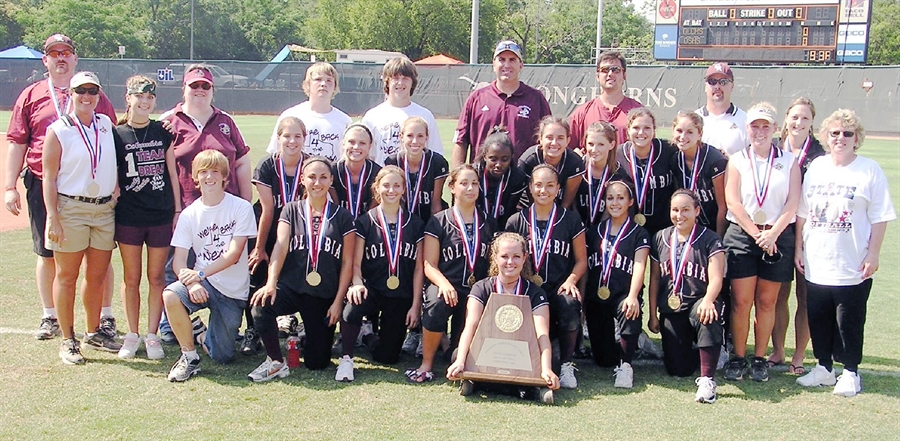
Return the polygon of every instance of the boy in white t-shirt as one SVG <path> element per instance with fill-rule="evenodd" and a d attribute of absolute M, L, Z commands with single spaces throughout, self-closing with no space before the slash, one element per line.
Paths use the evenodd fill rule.
<path fill-rule="evenodd" d="M 391 59 L 385 65 L 381 75 L 384 83 L 383 90 L 387 96 L 387 100 L 366 112 L 361 121 L 370 129 L 374 137 L 370 157 L 381 166 L 385 166 L 385 159 L 399 150 L 400 146 L 400 133 L 403 122 L 414 116 L 422 117 L 426 122 L 429 136 L 427 148 L 435 153 L 443 156 L 444 152 L 436 121 L 431 111 L 424 107 L 411 101 L 411 97 L 418 83 L 418 74 L 416 66 L 406 57 Z"/>
<path fill-rule="evenodd" d="M 197 155 L 192 163 L 192 177 L 201 192 L 201 197 L 184 209 L 177 222 L 171 243 L 174 248 L 173 268 L 179 280 L 166 287 L 163 297 L 168 318 L 181 348 L 182 355 L 169 371 L 168 380 L 178 382 L 184 381 L 200 372 L 200 360 L 194 344 L 200 344 L 214 361 L 225 363 L 231 359 L 235 351 L 235 342 L 249 294 L 249 277 L 246 246 L 247 239 L 256 236 L 255 218 L 251 205 L 245 200 L 225 192 L 229 172 L 228 159 L 216 150 L 205 150 Z M 204 308 L 210 309 L 208 331 L 199 319 L 192 323 L 190 315 Z M 196 262 L 193 269 L 186 266 L 189 248 L 196 254 Z"/>
<path fill-rule="evenodd" d="M 344 112 L 332 106 L 332 100 L 339 91 L 337 71 L 330 63 L 318 62 L 308 68 L 302 86 L 304 92 L 309 99 L 282 112 L 277 121 L 266 152 L 272 154 L 278 151 L 277 134 L 278 127 L 281 120 L 289 116 L 297 117 L 303 122 L 307 129 L 307 134 L 303 149 L 304 153 L 313 156 L 322 156 L 336 162 L 342 156 L 341 142 L 344 132 L 351 122 L 351 118 Z"/>

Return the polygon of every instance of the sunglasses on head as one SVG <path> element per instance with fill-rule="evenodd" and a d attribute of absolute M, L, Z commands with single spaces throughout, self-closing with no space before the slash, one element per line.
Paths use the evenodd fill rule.
<path fill-rule="evenodd" d="M 855 136 L 855 132 L 853 131 L 831 131 L 829 136 L 836 138 L 842 136 L 845 138 L 851 138 Z"/>
<path fill-rule="evenodd" d="M 726 78 L 714 79 L 716 78 L 706 78 L 706 83 L 711 86 L 720 85 L 720 86 L 724 86 L 733 82 L 733 80 Z"/>
<path fill-rule="evenodd" d="M 75 53 L 72 51 L 67 49 L 62 51 L 58 50 L 51 50 L 46 52 L 46 55 L 52 58 L 58 58 L 62 57 L 64 58 L 72 56 Z"/>
<path fill-rule="evenodd" d="M 196 89 L 194 90 L 201 88 L 204 90 L 209 90 L 213 87 L 209 83 L 203 82 L 198 82 L 200 81 L 192 83 L 188 86 L 192 89 Z"/>
<path fill-rule="evenodd" d="M 618 73 L 623 71 L 623 68 L 622 68 L 618 66 L 602 66 L 598 68 L 598 71 L 602 73 Z"/>
<path fill-rule="evenodd" d="M 78 95 L 81 95 L 88 94 L 93 96 L 98 95 L 100 91 L 99 88 L 93 87 L 88 88 L 84 87 L 77 87 L 72 90 Z"/>

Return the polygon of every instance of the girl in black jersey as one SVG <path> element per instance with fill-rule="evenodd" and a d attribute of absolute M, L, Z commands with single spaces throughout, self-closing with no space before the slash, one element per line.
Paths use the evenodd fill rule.
<path fill-rule="evenodd" d="M 410 381 L 419 383 L 433 380 L 432 366 L 435 355 L 442 338 L 446 332 L 448 319 L 452 316 L 452 330 L 450 347 L 445 349 L 445 354 L 453 350 L 458 343 L 465 317 L 465 298 L 476 281 L 486 277 L 488 268 L 488 248 L 497 228 L 494 220 L 477 208 L 476 203 L 479 198 L 479 176 L 475 168 L 468 164 L 463 164 L 450 172 L 448 184 L 453 196 L 454 206 L 436 214 L 426 225 L 424 241 L 424 273 L 430 283 L 425 290 L 422 323 L 423 330 L 422 339 L 423 343 L 422 364 L 417 368 L 407 369 L 406 374 Z"/>
<path fill-rule="evenodd" d="M 518 209 L 519 202 L 528 185 L 528 177 L 513 163 L 514 149 L 505 127 L 495 126 L 485 140 L 473 161 L 481 179 L 481 196 L 478 202 L 479 208 L 485 211 L 488 216 L 496 220 L 499 226 L 505 226 L 508 220 Z"/>
<path fill-rule="evenodd" d="M 518 162 L 518 166 L 527 176 L 531 176 L 533 169 L 540 164 L 546 164 L 554 168 L 558 175 L 561 187 L 557 198 L 562 208 L 572 209 L 584 171 L 584 161 L 579 155 L 568 149 L 570 130 L 568 123 L 564 119 L 548 116 L 542 119 L 538 131 L 539 144 L 531 147 L 523 153 Z M 525 205 L 530 204 L 532 200 L 527 193 Z"/>
<path fill-rule="evenodd" d="M 725 196 L 725 173 L 727 158 L 717 149 L 709 146 L 701 141 L 703 132 L 703 118 L 693 111 L 680 111 L 673 121 L 672 137 L 677 150 L 670 162 L 675 188 L 685 188 L 697 193 L 701 203 L 701 211 L 698 223 L 716 232 L 723 238 L 727 226 Z"/>
<path fill-rule="evenodd" d="M 381 166 L 368 158 L 373 138 L 372 134 L 368 127 L 363 124 L 356 123 L 350 125 L 345 131 L 341 146 L 343 152 L 341 159 L 334 164 L 332 172 L 334 177 L 331 193 L 332 200 L 349 210 L 354 220 L 375 206 L 371 190 L 372 184 Z"/>
<path fill-rule="evenodd" d="M 671 225 L 668 214 L 670 197 L 674 189 L 674 181 L 672 176 L 670 162 L 676 150 L 666 141 L 656 138 L 656 118 L 649 109 L 642 107 L 630 111 L 628 115 L 628 139 L 617 150 L 617 160 L 620 167 L 619 173 L 635 184 L 635 199 L 637 210 L 634 220 L 648 231 L 651 237 L 658 231 Z"/>
<path fill-rule="evenodd" d="M 159 122 L 150 120 L 150 114 L 154 111 L 156 102 L 156 82 L 144 76 L 133 76 L 126 81 L 126 112 L 114 131 L 118 170 L 119 196 L 115 211 L 116 219 L 115 239 L 118 243 L 123 263 L 123 298 L 129 330 L 118 353 L 120 358 L 133 358 L 142 342 L 139 333 L 140 297 L 143 245 L 147 244 L 148 312 L 147 332 L 144 342 L 148 358 L 159 359 L 165 356 L 157 333 L 163 309 L 162 292 L 166 284 L 164 272 L 174 223 L 181 210 L 179 185 L 175 165 L 174 152 L 171 148 L 172 136 Z"/>
<path fill-rule="evenodd" d="M 267 283 L 252 295 L 250 300 L 256 327 L 267 353 L 267 359 L 247 376 L 251 381 L 259 382 L 287 376 L 289 369 L 283 358 L 276 323 L 277 316 L 299 312 L 305 326 L 306 338 L 303 351 L 305 365 L 308 369 L 317 370 L 330 366 L 331 348 L 336 324 L 340 317 L 344 299 L 352 276 L 352 260 L 348 257 L 354 255 L 357 240 L 352 234 L 355 230 L 352 216 L 342 207 L 328 201 L 328 190 L 332 183 L 331 162 L 322 157 L 311 157 L 303 162 L 301 179 L 306 195 L 305 199 L 289 201 L 283 208 L 277 226 L 277 240 L 272 251 Z"/>
<path fill-rule="evenodd" d="M 650 245 L 647 232 L 633 221 L 631 216 L 634 205 L 633 191 L 626 182 L 613 180 L 607 185 L 605 196 L 608 219 L 595 226 L 589 228 L 587 237 L 588 255 L 588 273 L 586 281 L 584 309 L 591 342 L 592 354 L 596 363 L 603 367 L 617 366 L 615 387 L 631 388 L 633 384 L 633 370 L 631 365 L 642 328 L 641 310 L 644 275 Z M 617 342 L 615 335 L 620 336 Z"/>
<path fill-rule="evenodd" d="M 400 138 L 401 147 L 399 151 L 385 159 L 385 165 L 398 165 L 406 174 L 406 185 L 405 200 L 407 211 L 427 222 L 433 214 L 443 210 L 442 199 L 442 191 L 448 171 L 448 163 L 444 157 L 427 149 L 427 145 L 429 136 L 427 123 L 420 117 L 410 117 L 402 124 Z"/>
<path fill-rule="evenodd" d="M 404 210 L 401 205 L 406 186 L 404 171 L 395 166 L 387 165 L 377 174 L 372 190 L 379 205 L 358 218 L 356 222 L 357 243 L 353 260 L 353 283 L 348 292 L 348 301 L 344 309 L 341 335 L 343 352 L 335 379 L 339 381 L 350 381 L 354 379 L 352 358 L 357 336 L 360 330 L 363 316 L 379 316 L 379 332 L 377 336 L 370 334 L 363 336 L 363 342 L 370 348 L 373 360 L 387 364 L 395 364 L 399 359 L 400 351 L 407 328 L 413 328 L 418 324 L 424 283 L 422 242 L 424 225 L 421 219 Z"/>
<path fill-rule="evenodd" d="M 674 225 L 658 232 L 652 239 L 649 290 L 649 313 L 648 330 L 662 334 L 665 367 L 670 376 L 690 376 L 700 367 L 700 377 L 695 380 L 698 388 L 694 401 L 712 404 L 716 399 L 716 385 L 714 377 L 719 354 L 724 340 L 724 329 L 722 324 L 723 304 L 717 298 L 723 282 L 725 265 L 725 250 L 717 234 L 695 222 L 700 212 L 700 201 L 696 194 L 686 189 L 678 189 L 671 198 L 671 220 Z"/>
<path fill-rule="evenodd" d="M 584 157 L 585 167 L 585 172 L 577 192 L 576 208 L 585 226 L 596 226 L 601 222 L 605 209 L 606 185 L 616 173 L 618 169 L 618 164 L 616 160 L 617 130 L 611 123 L 604 121 L 598 121 L 589 125 L 585 132 L 585 153 Z"/>
<path fill-rule="evenodd" d="M 505 230 L 518 233 L 529 240 L 534 270 L 534 282 L 547 292 L 550 304 L 552 330 L 559 339 L 561 368 L 560 383 L 563 388 L 577 388 L 577 381 L 574 374 L 575 368 L 572 358 L 575 349 L 578 331 L 581 327 L 581 309 L 582 295 L 576 285 L 586 271 L 587 263 L 584 227 L 576 214 L 556 204 L 556 197 L 559 191 L 559 180 L 555 169 L 545 163 L 533 168 L 530 189 L 534 204 L 511 217 Z"/>
<path fill-rule="evenodd" d="M 534 325 L 540 353 L 541 367 L 541 376 L 546 382 L 548 388 L 555 390 L 560 387 L 559 379 L 552 369 L 552 350 L 549 336 L 550 322 L 550 313 L 547 297 L 543 290 L 529 279 L 530 267 L 528 252 L 528 245 L 522 236 L 508 232 L 499 235 L 491 244 L 491 252 L 489 277 L 474 284 L 467 298 L 465 327 L 460 338 L 459 348 L 455 361 L 447 368 L 447 379 L 457 380 L 459 374 L 464 371 L 466 359 L 489 297 L 493 292 L 528 296 L 531 302 Z"/>
<path fill-rule="evenodd" d="M 304 156 L 303 149 L 307 132 L 304 123 L 297 117 L 286 117 L 280 121 L 276 129 L 278 148 L 278 152 L 266 156 L 258 163 L 251 181 L 257 189 L 258 199 L 254 206 L 258 227 L 257 239 L 251 241 L 252 245 L 248 260 L 251 277 L 250 290 L 254 292 L 266 284 L 269 260 L 269 256 L 273 249 L 277 238 L 277 227 L 283 208 L 292 201 L 301 199 L 303 192 L 301 181 Z M 248 305 L 245 315 L 247 324 L 239 351 L 246 355 L 255 354 L 260 346 L 260 338 L 255 328 L 250 306 Z"/>

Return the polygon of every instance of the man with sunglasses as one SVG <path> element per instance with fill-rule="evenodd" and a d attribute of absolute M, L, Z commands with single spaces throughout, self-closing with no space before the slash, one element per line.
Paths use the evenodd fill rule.
<path fill-rule="evenodd" d="M 624 88 L 626 77 L 626 61 L 623 55 L 616 51 L 605 51 L 598 56 L 596 77 L 601 90 L 600 95 L 576 108 L 569 118 L 571 133 L 569 148 L 574 149 L 584 149 L 584 137 L 586 129 L 592 122 L 603 121 L 609 122 L 617 128 L 617 143 L 621 145 L 627 138 L 627 115 L 630 110 L 643 106 L 640 102 L 624 95 Z"/>
<path fill-rule="evenodd" d="M 696 111 L 703 119 L 704 123 L 702 141 L 707 144 L 717 148 L 724 153 L 727 157 L 741 151 L 749 145 L 749 140 L 746 132 L 747 116 L 745 111 L 740 109 L 731 102 L 731 96 L 734 89 L 734 76 L 730 67 L 725 62 L 717 62 L 708 67 L 704 80 L 707 100 L 705 105 Z"/>
<path fill-rule="evenodd" d="M 42 189 L 42 153 L 47 127 L 73 109 L 68 91 L 70 82 L 75 73 L 78 59 L 72 39 L 62 34 L 53 34 L 44 42 L 42 62 L 48 71 L 48 77 L 25 88 L 16 101 L 7 131 L 8 151 L 4 201 L 6 209 L 14 215 L 19 215 L 22 205 L 16 181 L 19 176 L 23 176 L 27 206 L 33 238 L 33 250 L 37 254 L 36 277 L 38 291 L 43 307 L 41 324 L 35 335 L 40 340 L 50 339 L 61 334 L 56 316 L 52 287 L 56 272 L 53 251 L 46 249 L 45 236 L 46 213 Z M 112 288 L 110 283 L 105 283 L 104 288 L 102 331 L 114 337 L 115 327 L 110 308 Z M 109 99 L 100 91 L 100 97 L 96 112 L 107 115 L 111 121 L 116 121 L 115 111 Z"/>
<path fill-rule="evenodd" d="M 466 101 L 460 116 L 454 138 L 452 161 L 453 168 L 467 161 L 467 156 L 471 159 L 477 155 L 481 145 L 494 127 L 499 125 L 507 129 L 514 148 L 512 161 L 516 162 L 523 152 L 536 143 L 536 134 L 541 119 L 551 115 L 550 106 L 542 92 L 521 82 L 519 75 L 524 66 L 521 49 L 517 43 L 508 40 L 499 42 L 493 54 L 493 70 L 497 79 L 487 86 L 472 92 Z"/>

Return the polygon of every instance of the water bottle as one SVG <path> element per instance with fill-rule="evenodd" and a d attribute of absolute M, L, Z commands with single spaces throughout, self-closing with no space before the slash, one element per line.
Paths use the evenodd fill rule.
<path fill-rule="evenodd" d="M 290 369 L 295 369 L 300 367 L 300 339 L 295 336 L 289 336 L 286 340 L 287 352 L 288 350 L 287 359 L 287 364 Z"/>

